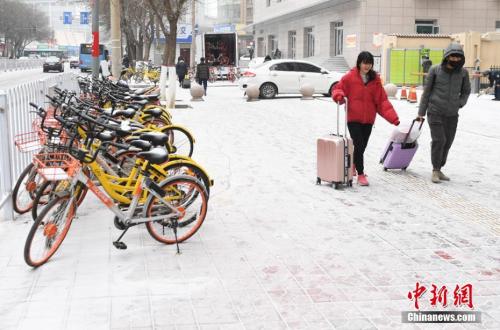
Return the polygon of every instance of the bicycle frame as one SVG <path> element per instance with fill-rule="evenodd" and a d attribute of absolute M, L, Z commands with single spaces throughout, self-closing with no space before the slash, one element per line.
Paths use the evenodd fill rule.
<path fill-rule="evenodd" d="M 160 220 L 166 220 L 178 216 L 182 216 L 182 213 L 175 207 L 170 205 L 160 194 L 149 187 L 154 183 L 146 176 L 140 174 L 134 188 L 133 198 L 127 211 L 125 213 L 116 206 L 112 198 L 98 188 L 88 176 L 81 170 L 80 170 L 72 181 L 71 187 L 70 191 L 74 191 L 75 187 L 79 182 L 88 187 L 105 206 L 109 209 L 126 225 L 133 225 Z M 143 191 L 146 191 L 156 197 L 163 204 L 167 206 L 172 212 L 167 215 L 160 215 L 152 217 L 134 217 L 134 214 L 139 204 Z M 75 198 L 75 194 L 72 194 L 69 203 L 73 203 Z M 67 216 L 70 208 L 66 208 L 63 218 Z M 148 166 L 146 161 L 142 168 L 143 170 Z"/>

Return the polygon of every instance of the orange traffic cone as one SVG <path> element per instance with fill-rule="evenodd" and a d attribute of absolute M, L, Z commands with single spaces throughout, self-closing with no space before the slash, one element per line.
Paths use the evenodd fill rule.
<path fill-rule="evenodd" d="M 417 103 L 417 97 L 416 88 L 415 86 L 411 86 L 408 97 L 408 102 L 413 103 Z"/>
<path fill-rule="evenodd" d="M 407 98 L 407 94 L 406 87 L 407 86 L 403 85 L 401 90 L 400 99 L 401 100 L 406 100 Z"/>

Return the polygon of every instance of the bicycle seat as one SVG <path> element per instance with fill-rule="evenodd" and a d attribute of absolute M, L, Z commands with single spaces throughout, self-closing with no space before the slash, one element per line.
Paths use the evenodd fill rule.
<path fill-rule="evenodd" d="M 156 147 L 148 151 L 140 152 L 136 155 L 140 158 L 144 159 L 148 161 L 152 164 L 160 164 L 166 162 L 168 159 L 168 153 L 166 149 L 164 148 Z"/>
<path fill-rule="evenodd" d="M 168 135 L 158 132 L 148 132 L 140 135 L 140 139 L 151 142 L 154 146 L 157 146 L 164 145 L 168 139 Z"/>
<path fill-rule="evenodd" d="M 134 100 L 133 103 L 134 104 L 141 106 L 143 106 L 149 103 L 150 102 L 146 99 L 141 99 L 143 100 Z"/>
<path fill-rule="evenodd" d="M 115 138 L 116 134 L 114 132 L 110 131 L 102 131 L 104 132 L 97 133 L 97 134 L 92 132 L 88 133 L 89 136 L 95 138 L 99 139 L 99 140 L 104 142 L 111 141 Z"/>
<path fill-rule="evenodd" d="M 124 87 L 128 89 L 129 87 L 127 83 L 123 80 L 118 80 L 120 81 L 117 81 L 116 85 L 121 86 L 119 87 Z"/>
<path fill-rule="evenodd" d="M 112 116 L 115 117 L 122 116 L 126 118 L 130 118 L 134 117 L 136 110 L 132 108 L 128 108 L 124 110 L 118 110 L 114 112 Z"/>
<path fill-rule="evenodd" d="M 145 114 L 149 114 L 156 118 L 160 117 L 162 113 L 162 109 L 160 108 L 150 108 L 143 111 Z"/>
<path fill-rule="evenodd" d="M 159 99 L 160 94 L 146 94 L 148 95 L 144 95 L 147 100 L 151 101 L 155 101 Z"/>
<path fill-rule="evenodd" d="M 147 141 L 139 139 L 138 139 L 131 141 L 129 144 L 134 147 L 138 148 L 144 151 L 147 151 L 151 149 L 151 143 Z"/>
<path fill-rule="evenodd" d="M 142 105 L 134 104 L 133 103 L 131 104 L 126 105 L 129 107 L 127 108 L 132 108 L 136 110 L 138 110 L 142 108 Z"/>

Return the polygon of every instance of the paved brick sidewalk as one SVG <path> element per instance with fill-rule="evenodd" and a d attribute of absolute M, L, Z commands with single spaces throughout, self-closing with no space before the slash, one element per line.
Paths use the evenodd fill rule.
<path fill-rule="evenodd" d="M 420 139 L 420 149 L 407 172 L 383 172 L 378 159 L 392 128 L 380 118 L 377 122 L 366 153 L 366 164 L 371 186 L 340 190 L 315 185 L 315 138 L 331 131 L 335 119 L 332 102 L 326 98 L 311 101 L 289 98 L 246 103 L 237 87 L 209 88 L 205 102 L 191 104 L 194 108 L 173 110 L 175 122 L 189 127 L 196 137 L 194 158 L 204 166 L 215 180 L 207 220 L 198 234 L 182 246 L 182 255 L 176 255 L 174 247 L 157 244 L 143 227 L 135 228 L 126 236 L 127 251 L 116 250 L 111 243 L 119 234 L 113 226 L 111 213 L 101 207 L 94 198 L 89 198 L 78 210 L 79 215 L 61 249 L 46 265 L 35 271 L 27 267 L 22 258 L 24 241 L 31 223 L 27 216 L 0 223 L 0 329 L 327 329 L 444 328 L 451 329 L 500 328 L 500 174 L 498 170 L 500 133 L 498 103 L 473 96 L 461 113 L 459 129 L 446 171 L 453 181 L 437 185 L 430 182 L 429 136 L 427 125 Z M 420 302 L 422 310 L 433 310 L 429 302 L 431 285 L 447 285 L 449 307 L 441 310 L 452 310 L 454 285 L 472 284 L 474 310 L 481 311 L 483 321 L 481 325 L 422 326 L 401 324 L 401 312 L 415 310 L 407 292 L 415 289 L 416 281 L 429 289 Z M 402 119 L 409 121 L 416 113 L 415 104 L 393 101 Z M 179 98 L 188 99 L 187 91 L 181 89 Z"/>

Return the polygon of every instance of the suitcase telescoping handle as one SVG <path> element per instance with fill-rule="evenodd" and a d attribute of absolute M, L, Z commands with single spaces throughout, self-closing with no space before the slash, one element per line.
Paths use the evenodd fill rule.
<path fill-rule="evenodd" d="M 348 101 L 346 97 L 343 98 L 345 110 L 344 131 L 344 135 L 340 134 L 339 124 L 340 120 L 340 105 L 341 104 L 337 103 L 337 134 L 339 137 L 343 137 L 344 141 L 344 176 L 343 183 L 348 183 L 349 181 L 349 172 L 348 172 L 351 166 L 351 158 L 349 152 L 349 142 L 347 134 L 347 119 L 348 105 Z"/>
<path fill-rule="evenodd" d="M 345 122 L 344 135 L 342 135 L 341 136 L 339 127 L 340 117 L 340 105 L 341 104 L 337 103 L 337 135 L 340 137 L 345 136 L 343 137 L 347 138 L 347 117 L 348 105 L 348 101 L 346 97 L 343 98 L 343 99 L 345 107 Z"/>
<path fill-rule="evenodd" d="M 403 142 L 403 145 L 406 144 L 407 141 L 412 131 L 414 125 L 417 121 L 415 118 L 412 122 L 412 123 L 406 136 Z M 425 120 L 423 117 L 420 121 L 419 130 L 419 132 L 422 128 L 423 124 Z"/>

